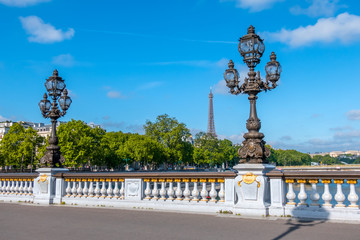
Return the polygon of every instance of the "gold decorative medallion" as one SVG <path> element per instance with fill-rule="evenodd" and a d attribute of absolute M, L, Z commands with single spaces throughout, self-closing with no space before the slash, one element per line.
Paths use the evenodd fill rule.
<path fill-rule="evenodd" d="M 45 182 L 46 181 L 48 176 L 45 174 L 43 175 L 41 175 L 39 179 L 41 182 Z"/>
<path fill-rule="evenodd" d="M 252 184 L 256 179 L 256 177 L 253 173 L 250 172 L 246 173 L 246 174 L 242 176 L 243 180 L 244 183 L 248 184 Z"/>
<path fill-rule="evenodd" d="M 251 184 L 255 182 L 256 180 L 258 189 L 260 186 L 260 181 L 257 181 L 256 178 L 257 176 L 250 172 L 249 172 L 244 175 L 242 175 L 242 180 L 238 182 L 239 187 L 241 187 L 241 182 L 243 182 L 247 184 Z"/>

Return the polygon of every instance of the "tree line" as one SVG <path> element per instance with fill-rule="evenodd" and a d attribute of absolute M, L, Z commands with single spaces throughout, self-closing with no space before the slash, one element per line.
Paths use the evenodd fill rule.
<path fill-rule="evenodd" d="M 74 120 L 60 124 L 57 130 L 61 152 L 65 159 L 64 166 L 70 168 L 85 168 L 124 169 L 125 165 L 137 166 L 137 168 L 150 170 L 157 169 L 178 169 L 190 166 L 204 168 L 225 166 L 230 167 L 238 163 L 239 159 L 237 152 L 241 145 L 235 145 L 229 140 L 225 139 L 221 140 L 203 132 L 197 133 L 193 138 L 185 123 L 181 123 L 165 114 L 157 117 L 154 122 L 147 121 L 144 126 L 145 134 L 114 132 L 107 132 L 101 128 L 92 128 L 82 121 Z M 38 135 L 34 129 L 30 128 L 26 129 L 20 124 L 14 123 L 8 132 L 0 142 L 0 165 L 18 169 L 23 169 L 31 167 L 35 168 L 46 151 L 47 139 Z M 271 148 L 271 155 L 268 162 L 281 166 L 310 165 L 312 161 L 324 164 L 339 164 L 340 160 L 327 156 L 316 156 L 312 159 L 309 154 L 302 153 L 295 150 L 276 150 Z"/>

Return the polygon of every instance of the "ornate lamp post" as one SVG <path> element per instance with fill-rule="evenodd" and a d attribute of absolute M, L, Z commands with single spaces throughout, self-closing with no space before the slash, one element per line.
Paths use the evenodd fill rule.
<path fill-rule="evenodd" d="M 68 92 L 65 88 L 65 84 L 63 79 L 58 76 L 58 71 L 54 70 L 52 75 L 46 80 L 45 85 L 49 95 L 52 99 L 52 104 L 48 99 L 46 92 L 43 97 L 39 104 L 40 109 L 44 118 L 51 118 L 52 127 L 51 134 L 48 141 L 49 145 L 45 154 L 40 160 L 41 167 L 61 167 L 65 160 L 63 156 L 61 156 L 60 148 L 58 145 L 58 138 L 56 132 L 56 126 L 58 118 L 65 115 L 67 110 L 70 106 L 72 101 L 70 97 L 68 97 Z M 62 109 L 62 112 L 58 107 L 57 101 Z"/>
<path fill-rule="evenodd" d="M 249 69 L 248 75 L 245 79 L 243 84 L 239 85 L 239 76 L 238 71 L 234 68 L 234 64 L 232 60 L 230 60 L 228 65 L 229 69 L 225 70 L 224 77 L 227 85 L 230 89 L 230 93 L 236 95 L 241 93 L 249 95 L 250 107 L 250 114 L 246 126 L 249 132 L 244 135 L 243 147 L 239 149 L 238 153 L 240 157 L 240 163 L 267 163 L 267 159 L 270 155 L 270 150 L 265 147 L 264 134 L 259 132 L 261 125 L 260 119 L 258 118 L 256 110 L 256 101 L 258 93 L 276 88 L 282 70 L 280 64 L 276 60 L 276 56 L 274 52 L 271 53 L 270 60 L 265 67 L 266 75 L 266 79 L 264 82 L 260 76 L 260 72 L 255 73 L 254 69 L 260 60 L 265 50 L 265 46 L 262 39 L 257 35 L 255 33 L 255 28 L 250 26 L 246 35 L 240 38 L 238 48 L 243 60 L 247 65 Z"/>

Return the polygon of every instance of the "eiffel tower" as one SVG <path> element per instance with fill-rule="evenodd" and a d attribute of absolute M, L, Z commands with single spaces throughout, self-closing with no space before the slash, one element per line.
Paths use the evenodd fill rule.
<path fill-rule="evenodd" d="M 216 138 L 217 136 L 215 130 L 214 118 L 213 105 L 213 96 L 211 88 L 210 87 L 209 100 L 209 106 L 208 123 L 207 134 L 211 135 Z"/>

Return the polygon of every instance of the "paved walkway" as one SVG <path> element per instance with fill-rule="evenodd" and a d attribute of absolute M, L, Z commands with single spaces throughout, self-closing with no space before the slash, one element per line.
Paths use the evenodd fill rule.
<path fill-rule="evenodd" d="M 276 240 L 280 239 L 303 240 L 315 239 L 320 240 L 345 240 L 349 239 L 354 240 L 360 240 L 360 226 L 356 224 L 330 223 L 319 221 L 304 222 L 293 220 L 265 220 L 243 219 L 239 217 L 175 213 L 148 211 L 93 208 L 86 208 L 59 206 L 43 206 L 21 205 L 5 203 L 0 203 L 0 239 L 9 240 L 84 240 L 100 239 L 143 240 L 194 240 L 228 240 L 232 239 L 241 240 Z"/>

